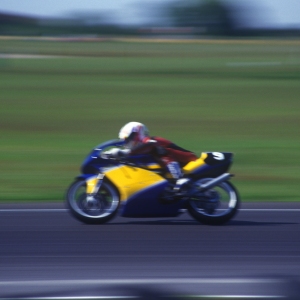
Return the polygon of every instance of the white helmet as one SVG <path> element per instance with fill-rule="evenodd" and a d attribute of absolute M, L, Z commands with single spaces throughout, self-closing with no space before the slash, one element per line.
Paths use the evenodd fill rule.
<path fill-rule="evenodd" d="M 122 127 L 119 133 L 119 138 L 124 141 L 125 141 L 127 147 L 132 147 L 139 143 L 143 141 L 145 137 L 149 136 L 149 132 L 147 128 L 144 124 L 137 122 L 130 122 L 128 123 Z"/>

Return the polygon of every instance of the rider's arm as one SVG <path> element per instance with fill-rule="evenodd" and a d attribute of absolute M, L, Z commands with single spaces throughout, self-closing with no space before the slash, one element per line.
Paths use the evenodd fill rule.
<path fill-rule="evenodd" d="M 157 141 L 155 140 L 149 139 L 144 142 L 140 143 L 139 144 L 135 146 L 130 149 L 130 154 L 143 154 L 150 153 L 157 145 Z"/>
<path fill-rule="evenodd" d="M 131 153 L 130 149 L 125 149 L 113 148 L 109 150 L 102 153 L 101 152 L 101 157 L 105 159 L 112 158 L 121 158 L 126 156 L 130 154 Z"/>

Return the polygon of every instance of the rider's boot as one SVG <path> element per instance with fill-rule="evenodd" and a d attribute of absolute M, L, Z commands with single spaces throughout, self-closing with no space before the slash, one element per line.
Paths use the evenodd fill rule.
<path fill-rule="evenodd" d="M 185 189 L 188 185 L 188 184 L 190 181 L 190 179 L 188 178 L 181 178 L 177 180 L 175 185 L 173 189 L 176 194 L 181 194 Z"/>
<path fill-rule="evenodd" d="M 176 180 L 175 187 L 174 185 L 173 190 L 174 194 L 180 195 L 187 186 L 190 181 L 190 179 L 188 178 L 183 178 L 183 176 L 179 163 L 174 161 L 167 164 L 168 171 L 169 171 L 173 178 L 174 179 Z"/>

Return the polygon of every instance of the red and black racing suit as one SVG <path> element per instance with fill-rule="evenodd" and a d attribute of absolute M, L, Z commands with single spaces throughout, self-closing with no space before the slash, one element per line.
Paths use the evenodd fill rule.
<path fill-rule="evenodd" d="M 194 161 L 199 158 L 192 152 L 187 150 L 180 147 L 168 140 L 161 137 L 146 137 L 142 142 L 130 149 L 132 154 L 148 154 L 152 155 L 157 162 L 165 169 L 169 163 L 174 162 L 178 162 L 181 167 L 185 165 L 190 161 Z"/>

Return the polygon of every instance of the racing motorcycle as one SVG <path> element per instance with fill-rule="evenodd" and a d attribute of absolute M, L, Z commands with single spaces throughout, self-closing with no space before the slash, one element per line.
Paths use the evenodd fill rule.
<path fill-rule="evenodd" d="M 93 224 L 100 224 L 110 221 L 118 212 L 121 216 L 130 218 L 161 217 L 175 217 L 186 211 L 195 219 L 204 224 L 217 225 L 225 223 L 235 216 L 239 208 L 240 200 L 237 190 L 229 180 L 233 175 L 228 172 L 233 160 L 233 154 L 228 152 L 203 152 L 197 160 L 190 162 L 181 168 L 185 177 L 191 180 L 177 192 L 170 176 L 154 159 L 151 155 L 146 154 L 129 156 L 124 159 L 115 159 L 105 156 L 105 152 L 112 147 L 122 147 L 123 142 L 119 140 L 112 140 L 101 144 L 94 148 L 84 161 L 81 167 L 81 173 L 67 190 L 66 197 L 67 206 L 73 216 L 84 223 Z"/>

